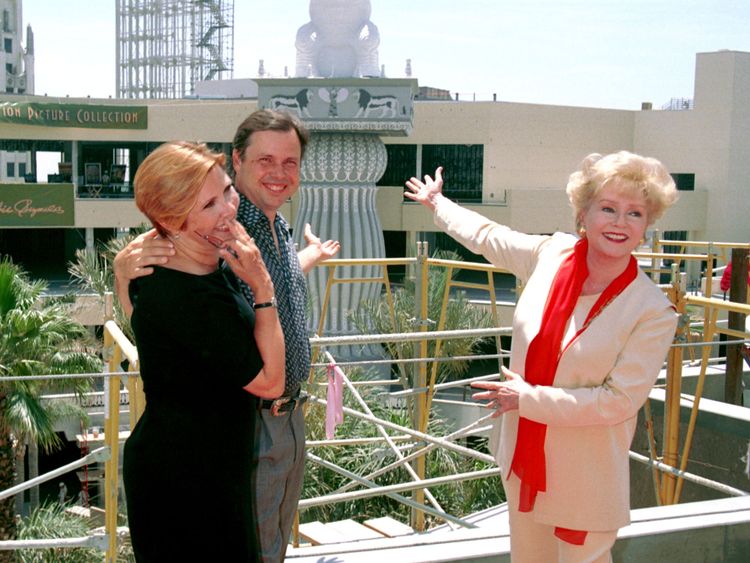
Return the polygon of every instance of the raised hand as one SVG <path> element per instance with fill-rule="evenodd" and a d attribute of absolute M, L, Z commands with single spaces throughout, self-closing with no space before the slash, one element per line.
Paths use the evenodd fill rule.
<path fill-rule="evenodd" d="M 405 185 L 411 190 L 404 193 L 407 198 L 417 202 L 434 211 L 437 199 L 442 196 L 443 179 L 442 174 L 443 168 L 439 166 L 436 170 L 434 179 L 428 175 L 424 175 L 424 182 L 415 177 L 407 181 Z"/>
<path fill-rule="evenodd" d="M 304 230 L 304 238 L 306 243 L 306 247 L 312 246 L 317 248 L 321 261 L 331 258 L 337 254 L 340 249 L 340 245 L 339 241 L 329 240 L 322 242 L 320 238 L 313 234 L 310 224 L 306 222 Z"/>
<path fill-rule="evenodd" d="M 321 262 L 334 257 L 339 252 L 341 247 L 339 241 L 329 240 L 322 242 L 317 236 L 313 234 L 310 224 L 306 223 L 304 229 L 304 237 L 306 244 L 305 248 L 298 253 L 298 255 L 303 272 L 307 273 L 314 267 Z"/>

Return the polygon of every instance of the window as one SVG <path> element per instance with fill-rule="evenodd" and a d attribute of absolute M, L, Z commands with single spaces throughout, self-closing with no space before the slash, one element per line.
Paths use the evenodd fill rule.
<path fill-rule="evenodd" d="M 443 166 L 444 170 L 443 176 L 445 184 L 443 192 L 448 198 L 460 201 L 481 201 L 482 197 L 483 167 L 483 145 L 424 145 L 422 156 L 422 175 L 427 174 L 433 175 L 438 166 Z"/>
<path fill-rule="evenodd" d="M 4 38 L 4 51 L 7 53 L 12 53 L 12 39 L 8 38 Z"/>
<path fill-rule="evenodd" d="M 11 32 L 10 25 L 10 14 L 8 10 L 3 10 L 3 14 L 2 27 L 3 31 L 7 32 Z"/>
<path fill-rule="evenodd" d="M 422 145 L 421 166 L 418 170 L 416 145 L 386 144 L 388 160 L 386 171 L 377 184 L 381 186 L 403 186 L 406 181 L 413 176 L 422 177 L 426 174 L 433 175 L 438 166 L 444 166 L 445 195 L 459 201 L 482 201 L 483 167 L 483 145 Z"/>
<path fill-rule="evenodd" d="M 678 191 L 695 191 L 695 173 L 673 173 L 671 175 L 675 183 L 676 187 Z"/>
<path fill-rule="evenodd" d="M 27 171 L 25 162 L 20 162 L 22 163 L 18 163 L 18 176 L 22 178 L 26 176 L 26 171 Z"/>
<path fill-rule="evenodd" d="M 417 173 L 417 164 L 416 155 L 417 149 L 416 145 L 410 144 L 386 144 L 387 158 L 387 165 L 385 173 L 377 183 L 378 186 L 396 186 L 403 187 L 405 182 Z"/>
<path fill-rule="evenodd" d="M 7 177 L 12 178 L 10 177 L 15 177 L 15 163 L 13 162 L 8 162 L 7 164 L 6 162 L 6 167 Z"/>
<path fill-rule="evenodd" d="M 14 68 L 12 64 L 10 63 L 6 63 L 5 67 L 8 74 L 14 74 Z"/>

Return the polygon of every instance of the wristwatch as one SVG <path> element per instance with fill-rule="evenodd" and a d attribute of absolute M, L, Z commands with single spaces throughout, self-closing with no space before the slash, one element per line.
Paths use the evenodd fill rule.
<path fill-rule="evenodd" d="M 276 296 L 272 297 L 270 301 L 265 302 L 261 303 L 256 303 L 253 305 L 253 309 L 256 310 L 270 307 L 277 308 L 277 301 L 275 297 Z"/>

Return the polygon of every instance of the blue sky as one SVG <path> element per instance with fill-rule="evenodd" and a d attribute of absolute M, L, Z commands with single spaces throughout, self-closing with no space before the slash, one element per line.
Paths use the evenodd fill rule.
<path fill-rule="evenodd" d="M 493 92 L 502 101 L 628 109 L 639 109 L 642 101 L 651 101 L 656 109 L 673 97 L 692 97 L 696 53 L 723 49 L 750 51 L 750 0 L 372 0 L 372 19 L 381 34 L 380 59 L 389 77 L 403 77 L 406 58 L 412 59 L 413 75 L 421 85 L 437 87 L 460 93 L 461 98 L 491 99 Z M 35 34 L 36 93 L 54 96 L 115 96 L 115 0 L 23 0 L 24 24 L 31 23 Z M 264 59 L 266 71 L 282 77 L 285 65 L 293 72 L 295 59 L 294 40 L 297 29 L 308 21 L 308 0 L 289 0 L 284 8 L 281 1 L 235 0 L 235 79 L 256 77 L 259 59 Z"/>

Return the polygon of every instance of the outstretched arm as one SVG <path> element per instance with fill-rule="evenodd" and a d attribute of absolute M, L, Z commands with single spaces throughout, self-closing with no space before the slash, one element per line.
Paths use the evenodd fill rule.
<path fill-rule="evenodd" d="M 309 224 L 305 224 L 304 235 L 306 244 L 305 248 L 298 252 L 298 256 L 303 273 L 307 274 L 319 263 L 335 256 L 340 251 L 340 245 L 339 241 L 328 240 L 323 243 L 318 237 L 313 234 Z"/>
<path fill-rule="evenodd" d="M 434 211 L 439 199 L 444 197 L 442 193 L 443 181 L 442 174 L 443 168 L 439 166 L 436 170 L 434 179 L 426 174 L 423 182 L 414 176 L 405 183 L 409 190 L 404 193 L 406 197 L 423 205 L 432 211 Z"/>
<path fill-rule="evenodd" d="M 133 308 L 128 291 L 130 280 L 153 273 L 153 266 L 166 263 L 170 256 L 174 255 L 173 243 L 167 239 L 160 237 L 154 228 L 137 237 L 118 253 L 113 262 L 113 269 L 115 277 L 115 292 L 126 315 L 130 319 Z"/>

